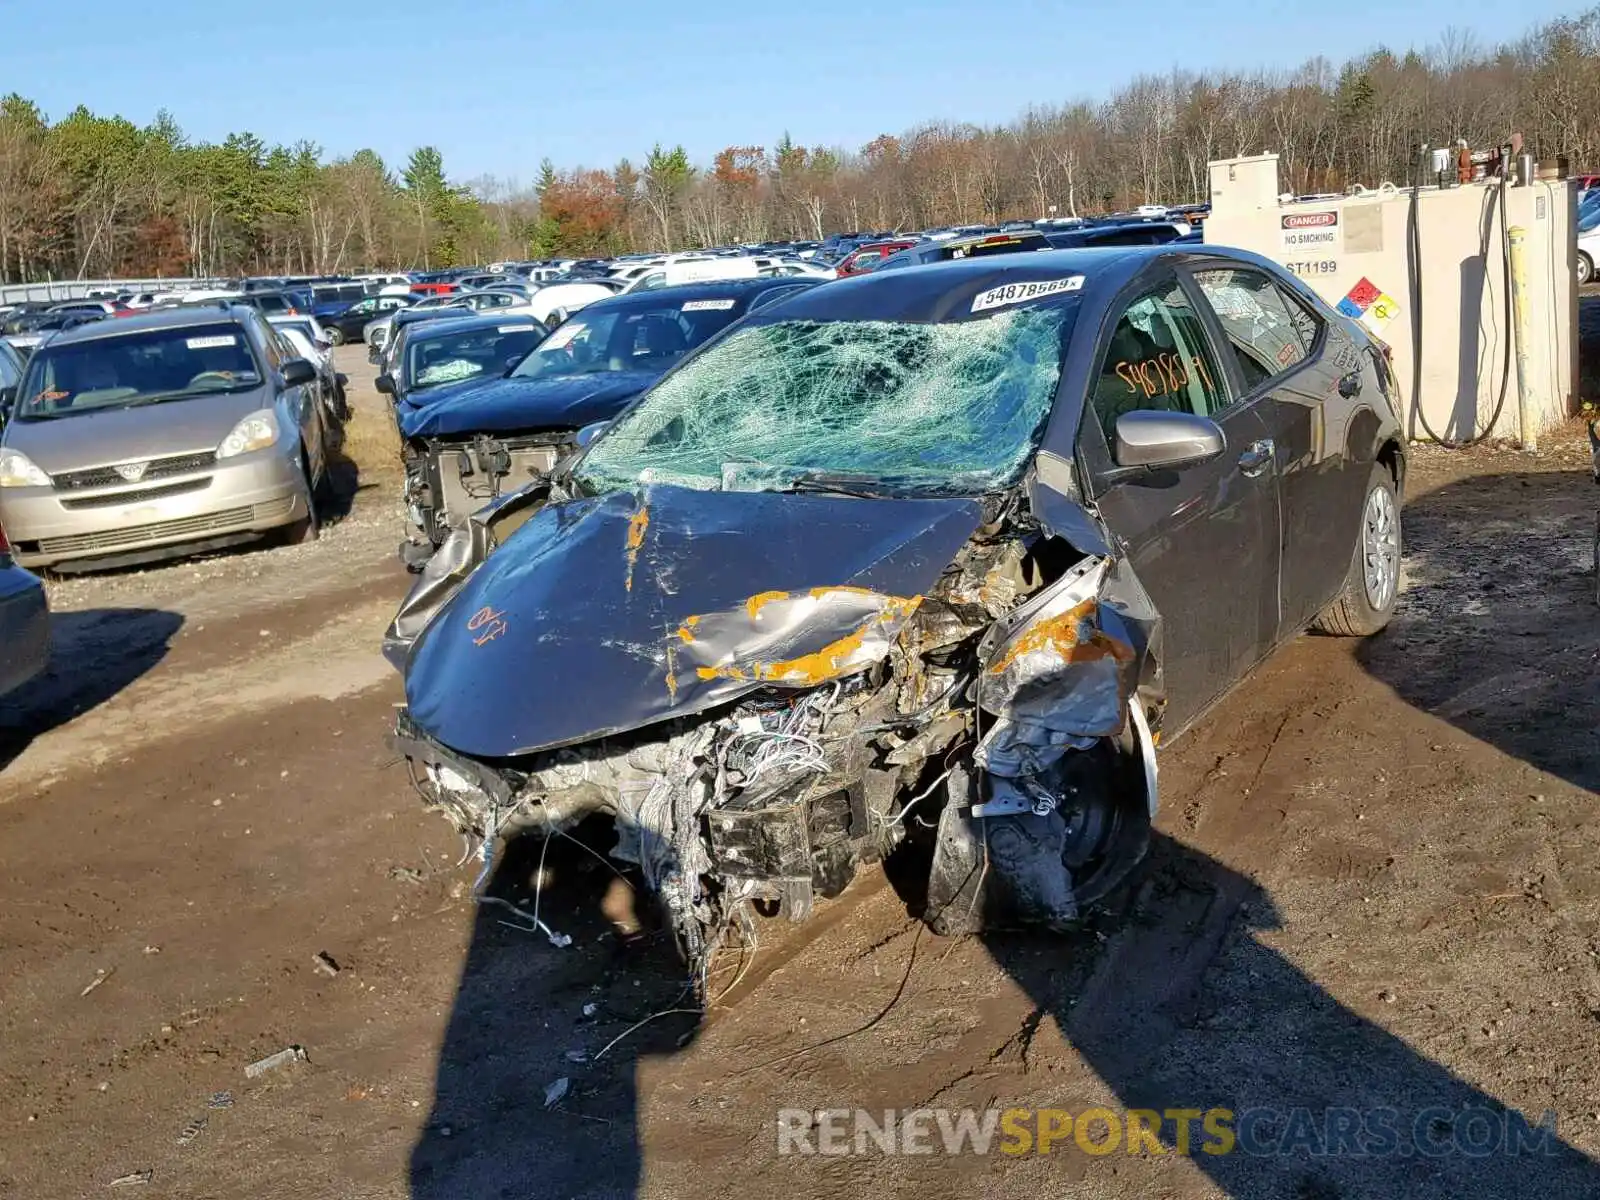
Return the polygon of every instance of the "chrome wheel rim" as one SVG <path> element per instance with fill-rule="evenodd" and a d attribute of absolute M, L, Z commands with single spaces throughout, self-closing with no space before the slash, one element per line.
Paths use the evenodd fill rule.
<path fill-rule="evenodd" d="M 1370 606 L 1376 611 L 1387 611 L 1397 593 L 1400 551 L 1399 518 L 1394 497 L 1385 487 L 1374 487 L 1365 505 L 1362 534 L 1363 572 L 1366 597 Z"/>

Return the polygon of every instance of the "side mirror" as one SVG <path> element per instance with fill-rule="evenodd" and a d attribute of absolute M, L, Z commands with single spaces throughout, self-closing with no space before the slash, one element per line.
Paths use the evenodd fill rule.
<path fill-rule="evenodd" d="M 1207 461 L 1221 454 L 1226 448 L 1226 437 L 1220 425 L 1208 418 L 1191 413 L 1136 409 L 1117 418 L 1115 430 L 1115 458 L 1119 469 L 1118 476 L 1158 470 L 1173 470 Z"/>
<path fill-rule="evenodd" d="M 285 385 L 291 387 L 306 385 L 315 381 L 317 377 L 316 367 L 303 359 L 292 359 L 285 363 L 282 370 L 282 375 Z"/>
<path fill-rule="evenodd" d="M 385 373 L 377 376 L 374 382 L 374 386 L 379 393 L 391 396 L 395 394 L 395 390 L 394 381 L 391 375 Z"/>
<path fill-rule="evenodd" d="M 601 433 L 607 428 L 610 422 L 603 421 L 590 424 L 580 429 L 576 436 L 576 444 L 579 449 L 584 449 Z"/>

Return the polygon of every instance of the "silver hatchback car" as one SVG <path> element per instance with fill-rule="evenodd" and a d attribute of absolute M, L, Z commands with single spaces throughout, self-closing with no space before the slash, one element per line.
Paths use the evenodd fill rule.
<path fill-rule="evenodd" d="M 0 522 L 9 532 L 18 562 L 35 567 L 125 566 L 235 544 L 279 529 L 302 541 L 317 533 L 316 497 L 327 477 L 330 415 L 317 400 L 317 369 L 302 359 L 291 358 L 256 311 L 224 302 L 110 320 L 57 335 L 33 356 L 0 435 Z"/>

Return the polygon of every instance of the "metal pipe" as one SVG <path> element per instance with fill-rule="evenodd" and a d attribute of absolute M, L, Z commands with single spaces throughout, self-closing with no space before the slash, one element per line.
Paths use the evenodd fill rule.
<path fill-rule="evenodd" d="M 1527 278 L 1525 252 L 1526 229 L 1519 225 L 1509 229 L 1510 256 L 1509 267 L 1513 317 L 1513 341 L 1516 358 L 1519 439 L 1523 450 L 1531 453 L 1537 450 L 1537 431 L 1532 413 L 1532 399 L 1529 393 L 1530 387 Z"/>

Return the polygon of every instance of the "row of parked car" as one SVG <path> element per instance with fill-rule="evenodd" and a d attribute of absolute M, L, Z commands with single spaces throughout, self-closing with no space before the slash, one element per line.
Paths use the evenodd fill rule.
<path fill-rule="evenodd" d="M 316 414 L 327 431 L 300 446 L 314 493 L 326 443 L 336 441 L 347 415 L 344 378 L 333 368 L 331 348 L 357 336 L 366 342 L 403 442 L 411 528 L 401 556 L 416 569 L 478 508 L 539 478 L 575 447 L 582 429 L 608 419 L 685 356 L 742 317 L 801 289 L 873 271 L 1047 249 L 1063 242 L 1173 241 L 1185 234 L 1171 222 L 1139 220 L 1043 232 L 1036 228 L 938 230 L 884 243 L 862 234 L 830 241 L 602 260 L 492 264 L 490 269 L 336 279 L 254 279 L 182 293 L 101 296 L 10 314 L 0 349 L 0 417 L 11 431 L 0 439 L 0 508 L 23 564 L 61 569 L 119 564 L 194 551 L 314 518 L 313 505 L 285 506 L 246 487 L 249 510 L 196 437 L 193 405 L 167 403 L 227 393 L 259 396 L 291 361 L 311 375 L 282 390 Z M 71 499 L 27 492 L 69 479 Z M 201 328 L 180 346 L 161 331 Z M 49 317 L 64 323 L 48 332 L 20 331 Z M 209 327 L 220 322 L 244 331 L 228 335 Z"/>

